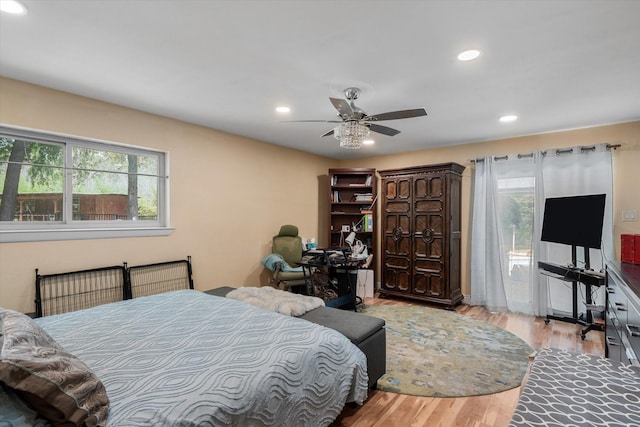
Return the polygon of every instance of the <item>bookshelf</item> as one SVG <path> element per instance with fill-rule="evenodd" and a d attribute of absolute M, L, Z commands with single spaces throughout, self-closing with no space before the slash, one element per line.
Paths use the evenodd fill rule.
<path fill-rule="evenodd" d="M 330 247 L 349 246 L 344 241 L 355 226 L 356 238 L 366 245 L 370 254 L 375 254 L 376 241 L 375 237 L 376 223 L 377 187 L 376 170 L 367 168 L 342 168 L 338 169 L 329 169 L 329 178 L 330 186 L 329 193 L 330 201 L 329 224 L 329 243 Z"/>

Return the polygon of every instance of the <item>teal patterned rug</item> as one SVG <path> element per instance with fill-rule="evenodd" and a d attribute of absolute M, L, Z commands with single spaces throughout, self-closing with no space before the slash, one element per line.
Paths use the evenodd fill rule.
<path fill-rule="evenodd" d="M 444 310 L 413 306 L 368 305 L 361 312 L 386 320 L 387 360 L 387 373 L 377 381 L 377 389 L 400 394 L 434 397 L 459 397 L 489 394 L 508 390 L 520 385 L 527 368 L 529 355 L 533 350 L 526 342 L 511 333 L 485 322 Z"/>

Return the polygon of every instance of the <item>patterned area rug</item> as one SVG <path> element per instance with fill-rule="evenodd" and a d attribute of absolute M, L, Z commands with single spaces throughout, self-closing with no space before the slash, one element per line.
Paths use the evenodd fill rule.
<path fill-rule="evenodd" d="M 387 355 L 387 373 L 377 381 L 377 389 L 402 394 L 433 397 L 460 397 L 489 394 L 508 390 L 520 385 L 528 365 L 528 356 L 533 350 L 528 344 L 513 334 L 488 323 L 465 316 L 443 310 L 411 306 L 371 305 L 364 308 L 363 313 L 384 319 L 386 323 Z"/>

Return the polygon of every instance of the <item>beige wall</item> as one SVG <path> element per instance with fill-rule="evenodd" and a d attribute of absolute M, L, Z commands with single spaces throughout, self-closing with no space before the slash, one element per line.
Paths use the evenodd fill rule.
<path fill-rule="evenodd" d="M 225 285 L 265 285 L 267 277 L 260 261 L 268 252 L 271 237 L 284 222 L 298 224 L 302 236 L 319 238 L 320 244 L 326 244 L 328 203 L 327 198 L 327 169 L 331 167 L 370 167 L 384 169 L 453 161 L 467 166 L 463 179 L 463 294 L 469 294 L 469 215 L 471 200 L 471 159 L 489 154 L 522 153 L 537 149 L 601 143 L 622 144 L 622 148 L 614 152 L 614 229 L 616 243 L 621 232 L 640 233 L 640 222 L 621 223 L 622 209 L 640 210 L 640 195 L 636 184 L 640 162 L 640 122 L 480 143 L 341 162 L 271 145 L 205 128 L 0 77 L 0 123 L 111 141 L 168 151 L 171 164 L 171 221 L 176 231 L 167 237 L 0 244 L 0 306 L 23 311 L 33 311 L 35 267 L 44 274 L 130 262 L 135 264 L 183 258 L 190 254 L 193 258 L 196 287 L 202 290 Z"/>
<path fill-rule="evenodd" d="M 470 295 L 469 276 L 470 232 L 471 187 L 473 172 L 473 163 L 469 160 L 489 155 L 500 155 L 518 153 L 528 153 L 535 150 L 606 143 L 614 145 L 619 143 L 621 147 L 613 151 L 613 187 L 614 241 L 616 245 L 615 256 L 619 260 L 620 250 L 620 233 L 640 233 L 640 222 L 622 222 L 622 210 L 635 210 L 640 213 L 640 132 L 640 121 L 628 123 L 537 135 L 434 149 L 357 160 L 342 163 L 340 167 L 371 167 L 380 170 L 419 165 L 424 165 L 448 162 L 456 162 L 466 166 L 463 176 L 462 197 L 462 243 L 463 247 L 462 264 L 462 290 L 464 295 Z"/>
<path fill-rule="evenodd" d="M 301 235 L 316 238 L 320 220 L 326 223 L 326 215 L 318 215 L 328 209 L 319 207 L 318 189 L 332 164 L 328 159 L 108 104 L 7 79 L 0 79 L 0 122 L 8 124 L 164 150 L 170 152 L 171 224 L 177 230 L 168 237 L 137 238 L 0 244 L 0 306 L 23 311 L 33 311 L 35 267 L 43 273 L 51 273 L 118 264 L 126 261 L 132 265 L 183 258 L 190 254 L 193 258 L 196 287 L 202 290 L 226 285 L 256 285 L 266 282 L 267 277 L 260 261 L 269 251 L 271 238 L 283 223 L 293 223 L 299 226 Z"/>

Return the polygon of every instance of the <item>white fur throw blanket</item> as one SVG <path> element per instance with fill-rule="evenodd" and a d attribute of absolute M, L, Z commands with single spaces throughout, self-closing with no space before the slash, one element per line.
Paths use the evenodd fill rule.
<path fill-rule="evenodd" d="M 225 297 L 236 299 L 259 307 L 265 309 L 286 315 L 295 316 L 299 316 L 318 307 L 325 305 L 323 300 L 317 297 L 312 297 L 280 290 L 268 286 L 266 287 L 241 287 L 229 292 Z"/>

